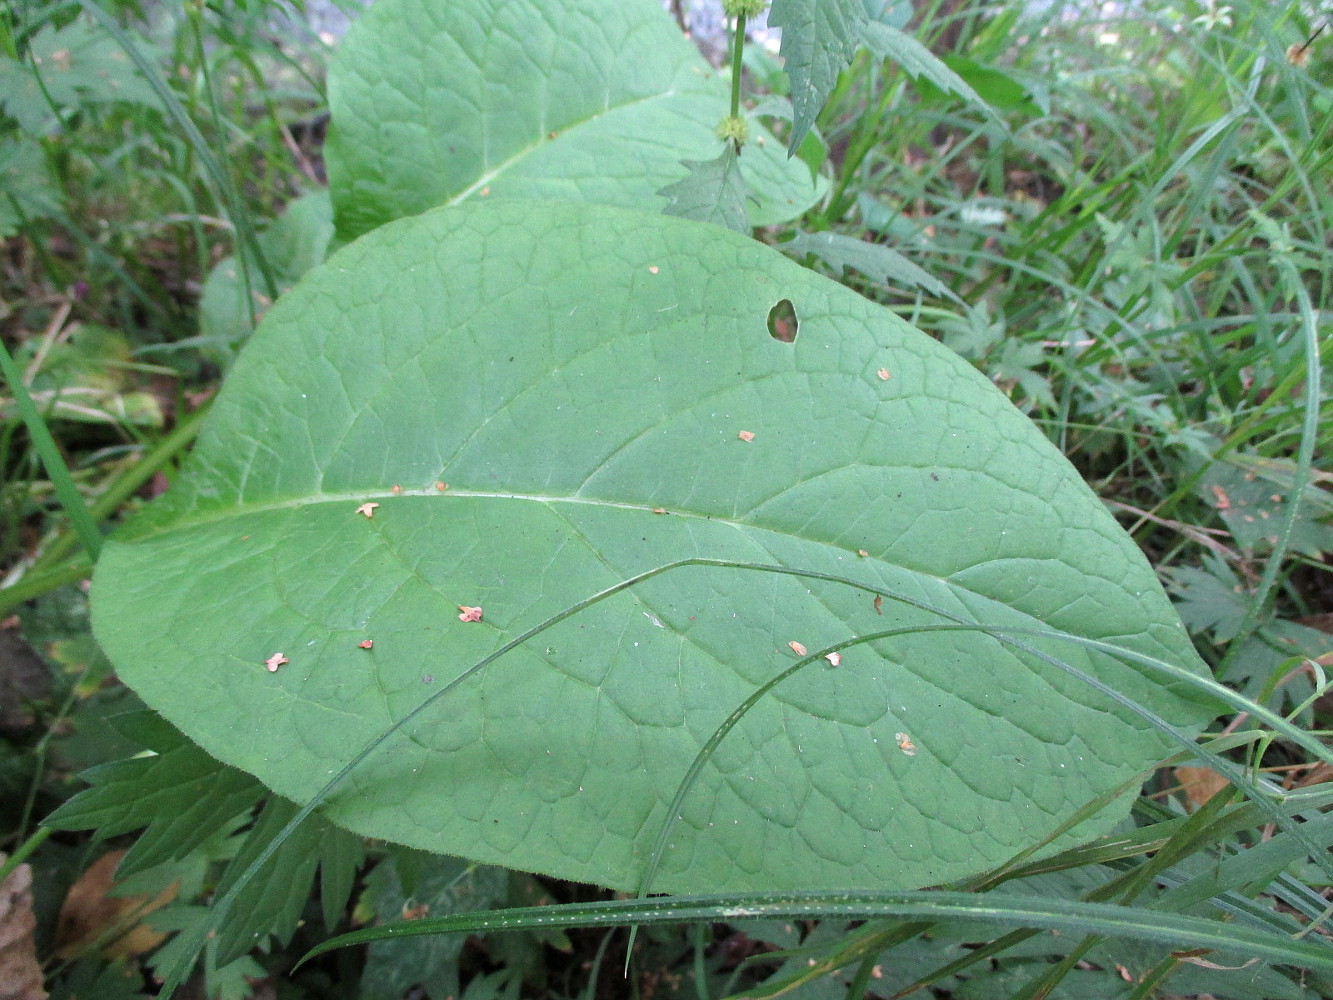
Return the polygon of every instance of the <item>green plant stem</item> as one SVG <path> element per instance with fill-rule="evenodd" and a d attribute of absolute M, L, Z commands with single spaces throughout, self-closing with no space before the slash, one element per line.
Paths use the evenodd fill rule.
<path fill-rule="evenodd" d="M 742 70 L 742 62 L 747 20 L 746 13 L 739 13 L 736 18 L 731 65 L 731 86 L 730 115 L 734 118 L 739 117 Z"/>
<path fill-rule="evenodd" d="M 27 390 L 22 374 L 7 347 L 0 340 L 0 366 L 13 394 L 19 414 L 29 432 L 33 444 L 51 481 L 55 493 L 71 522 L 80 542 L 94 562 L 101 551 L 102 536 L 75 484 L 68 467 L 42 416 Z"/>
<path fill-rule="evenodd" d="M 15 869 L 37 850 L 40 846 L 54 831 L 52 828 L 40 827 L 21 844 L 14 852 L 0 867 L 0 884 L 3 884 L 11 873 Z"/>
<path fill-rule="evenodd" d="M 86 578 L 91 574 L 93 567 L 92 561 L 80 560 L 66 566 L 38 574 L 30 571 L 18 582 L 0 591 L 0 616 L 6 616 L 23 604 L 65 585 Z"/>

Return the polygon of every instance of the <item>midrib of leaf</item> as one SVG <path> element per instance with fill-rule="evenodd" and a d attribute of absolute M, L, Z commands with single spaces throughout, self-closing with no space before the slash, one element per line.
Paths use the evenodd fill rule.
<path fill-rule="evenodd" d="M 548 138 L 546 132 L 542 132 L 535 141 L 523 147 L 506 159 L 479 175 L 476 180 L 440 204 L 444 206 L 454 206 L 470 197 L 475 193 L 492 182 L 543 145 L 560 142 L 568 133 L 608 115 L 638 106 L 674 97 L 687 92 L 674 89 L 634 99 L 615 105 L 609 105 L 596 113 L 557 127 L 557 137 L 553 139 Z M 709 96 L 700 91 L 700 96 Z"/>
<path fill-rule="evenodd" d="M 547 507 L 582 538 L 583 530 L 558 513 L 560 505 L 567 504 L 634 511 L 654 516 L 686 518 L 733 528 L 755 544 L 761 544 L 756 535 L 776 536 L 807 544 L 811 543 L 848 553 L 857 551 L 829 540 L 785 530 L 775 526 L 741 520 L 740 518 L 648 503 L 561 495 L 453 489 L 381 489 L 312 495 L 258 503 L 229 505 L 203 514 L 180 518 L 136 536 L 131 543 L 175 534 L 244 517 L 281 512 L 325 503 L 347 505 L 349 517 L 359 517 L 353 509 L 363 503 L 414 497 L 446 502 L 452 499 L 473 499 L 533 502 Z M 1057 635 L 1082 638 L 1050 626 L 1035 615 L 946 577 L 884 558 L 870 557 L 865 563 L 890 566 L 915 577 L 941 585 L 956 593 L 1011 610 Z M 816 572 L 792 571 L 799 575 L 849 584 L 911 606 L 955 624 L 976 624 L 947 611 L 891 591 Z M 588 549 L 614 577 L 623 575 L 623 570 L 608 563 L 592 540 L 584 539 Z M 766 544 L 763 551 L 775 560 L 779 559 Z M 1102 642 L 1126 637 L 1106 636 Z M 833 608 L 824 607 L 836 617 Z"/>
<path fill-rule="evenodd" d="M 821 545 L 847 553 L 856 553 L 854 549 L 825 539 L 784 530 L 775 526 L 745 521 L 737 517 L 640 502 L 622 501 L 575 496 L 454 489 L 440 491 L 433 488 L 392 490 L 380 487 L 373 490 L 312 495 L 257 503 L 243 503 L 221 507 L 203 514 L 182 517 L 135 536 L 128 544 L 184 532 L 233 519 L 297 509 L 326 503 L 347 505 L 349 517 L 359 517 L 353 508 L 363 503 L 414 497 L 427 497 L 444 502 L 461 498 L 521 501 L 541 504 L 555 511 L 563 504 L 636 511 L 654 516 L 687 518 L 732 528 L 744 533 L 760 532 L 801 542 Z M 867 564 L 881 563 L 948 587 L 957 592 L 1007 608 L 1047 627 L 1039 618 L 988 595 L 962 585 L 958 581 L 886 559 L 871 557 Z M 970 623 L 934 606 L 873 588 L 868 588 L 959 624 Z M 848 584 L 851 580 L 802 571 L 799 575 L 808 575 Z M 562 517 L 571 529 L 582 535 L 582 531 Z M 617 576 L 623 571 L 604 563 Z M 589 550 L 596 553 L 596 547 L 588 540 Z"/>

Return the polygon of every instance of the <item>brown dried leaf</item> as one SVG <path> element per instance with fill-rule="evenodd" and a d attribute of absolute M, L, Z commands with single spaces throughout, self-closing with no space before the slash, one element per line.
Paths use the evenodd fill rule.
<path fill-rule="evenodd" d="M 42 987 L 43 975 L 36 957 L 34 930 L 36 923 L 32 908 L 31 867 L 21 863 L 0 885 L 0 1000 L 46 1000 L 48 995 Z M 0 854 L 0 865 L 7 860 L 8 855 Z"/>
<path fill-rule="evenodd" d="M 142 917 L 172 901 L 178 888 L 173 884 L 155 897 L 114 895 L 116 867 L 126 852 L 122 850 L 106 853 L 80 876 L 68 892 L 62 904 L 57 924 L 55 945 L 60 959 L 73 959 L 83 954 L 99 939 L 110 935 L 110 941 L 101 953 L 109 957 L 130 957 L 146 953 L 157 947 L 167 936 L 143 923 Z"/>
<path fill-rule="evenodd" d="M 1197 808 L 1206 803 L 1211 797 L 1229 786 L 1227 780 L 1211 768 L 1195 766 L 1180 766 L 1175 769 L 1175 776 L 1182 786 L 1191 805 Z"/>

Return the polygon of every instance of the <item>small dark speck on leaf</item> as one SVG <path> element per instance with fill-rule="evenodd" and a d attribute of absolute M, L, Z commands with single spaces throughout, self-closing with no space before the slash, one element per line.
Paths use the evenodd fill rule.
<path fill-rule="evenodd" d="M 424 684 L 429 684 L 433 683 L 434 679 L 433 675 L 429 674 L 424 675 L 422 679 Z"/>
<path fill-rule="evenodd" d="M 932 481 L 939 481 L 939 477 L 937 473 L 931 472 L 930 477 Z"/>
<path fill-rule="evenodd" d="M 790 300 L 784 298 L 779 301 L 770 309 L 767 320 L 768 332 L 773 339 L 786 343 L 793 343 L 797 338 L 799 323 L 793 304 Z"/>

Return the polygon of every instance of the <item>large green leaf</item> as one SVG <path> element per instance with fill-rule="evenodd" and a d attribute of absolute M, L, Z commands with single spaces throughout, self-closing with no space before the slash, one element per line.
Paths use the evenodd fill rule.
<path fill-rule="evenodd" d="M 353 26 L 330 69 L 329 96 L 333 122 L 325 151 L 339 234 L 350 239 L 390 220 L 474 196 L 582 200 L 655 211 L 667 206 L 660 189 L 689 176 L 681 160 L 712 161 L 723 148 L 713 130 L 728 112 L 729 84 L 703 60 L 654 0 L 381 0 Z M 757 127 L 740 165 L 756 199 L 748 205 L 751 225 L 769 225 L 796 217 L 819 197 L 824 187 L 801 162 L 787 159 L 778 141 Z"/>
<path fill-rule="evenodd" d="M 786 567 L 851 582 L 701 564 L 668 571 L 586 608 L 484 667 L 402 727 L 324 803 L 323 815 L 356 831 L 439 852 L 631 889 L 642 879 L 669 804 L 700 749 L 745 698 L 799 659 L 789 642 L 815 650 L 881 629 L 957 624 L 1065 630 L 1201 669 L 1148 564 L 1060 454 L 972 366 L 881 307 L 741 236 L 708 224 L 587 204 L 476 201 L 392 223 L 339 252 L 275 305 L 231 373 L 180 482 L 106 546 L 93 586 L 95 630 L 124 680 L 211 753 L 302 803 L 371 741 L 500 645 L 589 595 L 670 561 L 693 557 Z M 652 887 L 669 891 L 923 886 L 979 872 L 1048 834 L 1085 802 L 1127 780 L 1171 744 L 1134 712 L 1053 665 L 977 631 L 922 631 L 844 648 L 839 666 L 820 659 L 767 693 L 714 750 L 685 799 Z M 1075 643 L 1025 639 L 1186 728 L 1207 714 L 1187 693 Z M 785 300 L 797 313 L 794 344 L 769 336 L 767 314 Z M 1079 828 L 1082 837 L 1108 828 L 1124 808 Z"/>

